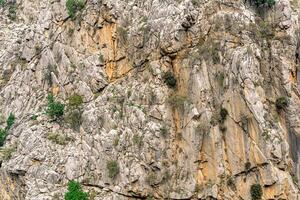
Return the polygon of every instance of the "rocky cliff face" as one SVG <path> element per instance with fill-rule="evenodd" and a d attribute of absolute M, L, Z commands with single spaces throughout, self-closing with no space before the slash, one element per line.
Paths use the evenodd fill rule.
<path fill-rule="evenodd" d="M 299 29 L 300 15 L 300 2 L 296 0 L 277 0 L 274 6 L 255 6 L 252 1 L 236 0 L 87 0 L 83 9 L 76 12 L 74 17 L 69 18 L 65 0 L 8 0 L 0 8 L 0 70 L 1 78 L 0 97 L 3 128 L 8 114 L 13 113 L 16 118 L 1 150 L 0 199 L 42 200 L 63 199 L 69 180 L 78 180 L 93 200 L 126 199 L 250 199 L 256 191 L 250 188 L 255 184 L 261 186 L 264 199 L 300 199 L 298 184 L 300 176 L 300 33 Z M 45 112 L 49 92 L 53 94 L 56 100 L 66 105 L 63 118 L 52 120 Z M 83 96 L 83 103 L 74 110 L 70 103 L 70 95 Z"/>

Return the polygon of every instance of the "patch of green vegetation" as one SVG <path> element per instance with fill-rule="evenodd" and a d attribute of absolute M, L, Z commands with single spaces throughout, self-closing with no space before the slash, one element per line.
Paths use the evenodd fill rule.
<path fill-rule="evenodd" d="M 62 103 L 55 101 L 53 94 L 49 93 L 51 94 L 48 94 L 47 99 L 48 102 L 46 110 L 46 114 L 53 119 L 57 120 L 58 119 L 62 117 L 64 113 L 64 107 L 65 107 Z"/>
<path fill-rule="evenodd" d="M 108 171 L 108 177 L 112 179 L 114 179 L 119 173 L 119 166 L 117 162 L 118 161 L 113 160 L 109 160 L 111 161 L 108 161 L 106 166 Z"/>
<path fill-rule="evenodd" d="M 10 4 L 9 8 L 8 12 L 9 10 L 8 14 L 8 18 L 13 21 L 15 21 L 17 18 L 17 7 L 15 3 L 11 3 L 13 4 Z"/>
<path fill-rule="evenodd" d="M 9 160 L 12 156 L 12 154 L 16 151 L 17 147 L 17 144 L 16 143 L 11 146 L 6 148 L 4 148 L 0 150 L 1 156 L 3 160 Z"/>
<path fill-rule="evenodd" d="M 169 72 L 164 73 L 163 77 L 161 78 L 163 78 L 165 83 L 166 83 L 169 88 L 176 88 L 177 82 L 177 81 L 174 75 L 171 71 L 167 71 Z"/>
<path fill-rule="evenodd" d="M 98 58 L 101 66 L 102 65 L 103 65 L 105 61 L 104 58 L 104 56 L 100 53 Z"/>
<path fill-rule="evenodd" d="M 38 116 L 39 115 L 34 114 L 29 118 L 32 120 L 37 120 Z"/>
<path fill-rule="evenodd" d="M 5 0 L 0 0 L 0 6 L 2 6 L 7 2 Z"/>
<path fill-rule="evenodd" d="M 261 200 L 262 198 L 263 193 L 262 188 L 260 184 L 254 184 L 252 185 L 251 186 L 250 191 L 252 200 Z"/>
<path fill-rule="evenodd" d="M 255 5 L 258 6 L 270 6 L 268 7 L 274 6 L 276 1 L 274 0 L 254 0 Z"/>
<path fill-rule="evenodd" d="M 55 133 L 50 133 L 47 135 L 47 139 L 48 139 L 54 143 L 61 145 L 66 145 L 70 140 L 71 139 L 67 137 L 67 136 Z"/>
<path fill-rule="evenodd" d="M 167 137 L 165 136 L 169 135 L 169 132 L 166 126 L 162 126 L 160 129 L 160 132 L 163 137 Z"/>
<path fill-rule="evenodd" d="M 68 103 L 67 112 L 65 117 L 65 121 L 69 124 L 73 130 L 79 131 L 80 127 L 82 123 L 82 112 L 83 97 L 77 94 L 72 94 L 68 99 Z"/>
<path fill-rule="evenodd" d="M 0 129 L 0 146 L 3 146 L 6 138 L 7 137 L 7 133 L 6 130 L 2 129 Z"/>
<path fill-rule="evenodd" d="M 277 98 L 275 104 L 276 104 L 276 108 L 279 110 L 286 108 L 288 105 L 288 101 L 286 97 L 282 96 L 282 97 Z"/>
<path fill-rule="evenodd" d="M 88 200 L 88 193 L 84 192 L 81 187 L 80 183 L 72 180 L 68 184 L 68 190 L 65 194 L 64 199 L 67 200 Z"/>
<path fill-rule="evenodd" d="M 15 121 L 15 117 L 11 112 L 7 120 L 6 121 L 6 125 L 5 129 L 2 129 L 1 127 L 0 132 L 0 146 L 3 146 L 9 131 L 13 125 Z"/>
<path fill-rule="evenodd" d="M 263 21 L 259 23 L 259 32 L 257 34 L 260 38 L 265 39 L 271 39 L 275 37 L 275 30 L 272 24 L 264 21 Z"/>
<path fill-rule="evenodd" d="M 68 106 L 71 107 L 76 107 L 76 108 L 82 105 L 83 103 L 83 97 L 77 94 L 75 94 L 71 95 L 68 99 Z"/>
<path fill-rule="evenodd" d="M 6 122 L 6 124 L 7 124 L 5 129 L 8 130 L 12 127 L 15 121 L 15 117 L 14 114 L 10 113 L 8 118 Z"/>
<path fill-rule="evenodd" d="M 83 0 L 67 0 L 66 2 L 66 6 L 68 13 L 68 15 L 72 18 L 74 18 L 77 12 L 82 10 L 84 8 L 85 4 Z"/>

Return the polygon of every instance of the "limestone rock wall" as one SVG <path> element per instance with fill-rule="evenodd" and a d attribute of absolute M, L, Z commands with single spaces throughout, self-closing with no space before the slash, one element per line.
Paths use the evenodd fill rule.
<path fill-rule="evenodd" d="M 74 20 L 68 17 L 65 0 L 8 0 L 6 5 L 0 7 L 0 106 L 3 126 L 9 113 L 15 113 L 16 122 L 10 131 L 3 149 L 16 145 L 16 149 L 8 159 L 3 159 L 1 164 L 0 199 L 44 200 L 63 199 L 69 180 L 78 180 L 94 200 L 130 199 L 251 199 L 250 186 L 259 182 L 263 190 L 263 199 L 300 199 L 298 184 L 300 176 L 299 148 L 300 138 L 300 105 L 299 80 L 300 61 L 299 0 L 277 0 L 275 6 L 258 8 L 248 1 L 238 0 L 86 0 L 84 9 L 76 14 Z M 64 121 L 55 122 L 45 114 L 46 98 L 51 91 L 59 101 L 66 103 L 69 96 L 76 93 L 84 97 L 82 123 L 79 130 L 74 130 Z M 106 163 L 113 160 L 117 162 L 120 171 L 114 179 L 110 178 Z M 169 88 L 164 79 L 164 73 L 171 71 L 177 81 L 176 88 Z M 51 132 L 67 138 L 63 146 L 48 139 Z M 287 98 L 288 106 L 280 110 L 276 108 L 276 100 L 282 96 Z M 16 5 L 16 20 L 10 18 L 10 5 Z M 226 119 L 220 119 L 220 110 L 225 110 L 229 113 Z"/>

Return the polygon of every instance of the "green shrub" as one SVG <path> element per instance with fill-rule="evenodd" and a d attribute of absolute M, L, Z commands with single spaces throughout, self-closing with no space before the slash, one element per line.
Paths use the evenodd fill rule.
<path fill-rule="evenodd" d="M 64 199 L 67 200 L 88 200 L 88 194 L 82 190 L 81 186 L 78 182 L 74 181 L 70 181 L 68 184 L 68 190 L 65 194 Z"/>
<path fill-rule="evenodd" d="M 7 124 L 5 129 L 8 130 L 12 127 L 15 121 L 15 117 L 11 112 L 6 122 L 6 124 Z"/>
<path fill-rule="evenodd" d="M 3 146 L 6 138 L 7 136 L 7 131 L 3 129 L 0 129 L 0 146 Z"/>
<path fill-rule="evenodd" d="M 275 105 L 276 103 L 276 108 L 279 110 L 286 108 L 288 105 L 288 101 L 286 97 L 279 97 L 276 101 Z"/>
<path fill-rule="evenodd" d="M 6 121 L 6 125 L 5 129 L 2 129 L 1 127 L 0 132 L 0 147 L 3 146 L 9 130 L 10 130 L 13 125 L 15 120 L 15 117 L 11 112 L 7 120 Z"/>
<path fill-rule="evenodd" d="M 58 134 L 56 133 L 49 133 L 47 137 L 47 139 L 48 139 L 53 142 L 60 145 L 66 145 L 70 140 L 70 138 L 66 137 L 68 136 Z"/>
<path fill-rule="evenodd" d="M 0 6 L 2 6 L 7 2 L 5 0 L 0 0 Z"/>
<path fill-rule="evenodd" d="M 38 116 L 39 115 L 34 114 L 29 118 L 32 120 L 37 120 Z"/>
<path fill-rule="evenodd" d="M 14 21 L 14 19 L 15 21 L 17 17 L 16 12 L 17 8 L 15 4 L 11 4 L 9 7 L 9 11 L 8 15 L 9 19 Z"/>
<path fill-rule="evenodd" d="M 17 144 L 13 144 L 12 146 L 5 148 L 4 148 L 0 150 L 2 159 L 5 160 L 9 160 L 12 156 L 12 154 L 16 151 L 17 147 Z"/>
<path fill-rule="evenodd" d="M 112 179 L 116 177 L 119 173 L 119 167 L 117 161 L 112 160 L 107 162 L 107 167 L 106 165 L 108 172 L 108 174 L 109 178 L 113 178 Z"/>
<path fill-rule="evenodd" d="M 81 105 L 83 104 L 83 97 L 77 94 L 72 94 L 68 99 L 68 107 L 65 119 L 66 122 L 70 124 L 71 128 L 77 131 L 78 131 L 82 123 L 82 109 Z"/>
<path fill-rule="evenodd" d="M 84 8 L 85 5 L 83 0 L 67 0 L 66 2 L 66 6 L 68 13 L 68 15 L 72 18 L 74 18 L 76 13 Z"/>
<path fill-rule="evenodd" d="M 275 5 L 275 0 L 254 0 L 255 5 L 257 6 L 261 6 L 266 5 L 270 7 L 274 5 Z"/>
<path fill-rule="evenodd" d="M 275 31 L 274 24 L 270 23 L 266 21 L 261 21 L 260 23 L 259 21 L 257 28 L 255 25 L 253 28 L 255 31 L 255 36 L 258 38 L 256 39 L 262 40 L 260 39 L 270 40 L 274 38 L 275 36 Z"/>
<path fill-rule="evenodd" d="M 175 78 L 173 73 L 171 71 L 167 71 L 169 72 L 164 73 L 163 77 L 161 78 L 163 78 L 165 83 L 166 83 L 169 88 L 175 88 L 177 84 L 177 82 L 176 78 Z"/>
<path fill-rule="evenodd" d="M 83 103 L 83 97 L 77 94 L 75 94 L 71 95 L 68 99 L 68 106 L 71 107 L 78 107 L 82 105 Z"/>
<path fill-rule="evenodd" d="M 261 200 L 262 198 L 263 193 L 262 188 L 260 184 L 255 184 L 251 185 L 250 191 L 252 199 L 253 200 Z"/>
<path fill-rule="evenodd" d="M 55 101 L 53 94 L 50 93 L 47 98 L 48 104 L 46 110 L 46 114 L 50 117 L 54 119 L 57 119 L 63 116 L 64 112 L 64 105 L 62 103 L 58 102 Z"/>

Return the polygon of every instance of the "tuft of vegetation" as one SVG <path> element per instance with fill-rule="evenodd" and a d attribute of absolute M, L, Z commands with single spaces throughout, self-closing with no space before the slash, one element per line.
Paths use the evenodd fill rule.
<path fill-rule="evenodd" d="M 67 200 L 88 200 L 88 193 L 84 192 L 81 187 L 80 183 L 72 180 L 68 184 L 68 190 L 65 194 L 64 199 Z"/>
<path fill-rule="evenodd" d="M 66 6 L 68 13 L 68 15 L 72 18 L 74 18 L 77 12 L 82 10 L 84 8 L 85 4 L 83 0 L 67 0 L 66 2 Z"/>
<path fill-rule="evenodd" d="M 60 145 L 66 145 L 70 140 L 70 138 L 66 137 L 68 136 L 58 134 L 56 133 L 49 133 L 47 137 L 47 139 L 48 139 L 53 142 Z"/>
<path fill-rule="evenodd" d="M 5 0 L 0 0 L 0 6 L 2 6 L 7 2 Z"/>
<path fill-rule="evenodd" d="M 64 107 L 65 107 L 62 103 L 58 102 L 55 101 L 53 94 L 49 93 L 51 94 L 48 94 L 47 100 L 48 102 L 46 110 L 46 114 L 53 119 L 57 120 L 58 119 L 62 117 L 64 113 Z"/>
<path fill-rule="evenodd" d="M 82 123 L 82 112 L 83 97 L 77 94 L 72 94 L 68 99 L 68 106 L 67 113 L 65 119 L 66 122 L 70 125 L 72 129 L 78 131 Z"/>
<path fill-rule="evenodd" d="M 3 146 L 6 138 L 7 137 L 7 133 L 6 130 L 2 129 L 0 129 L 0 146 Z"/>
<path fill-rule="evenodd" d="M 12 127 L 15 121 L 15 117 L 14 114 L 10 113 L 8 118 L 6 122 L 6 124 L 7 124 L 5 129 L 8 130 Z"/>
<path fill-rule="evenodd" d="M 68 99 L 68 106 L 71 107 L 76 107 L 76 108 L 82 105 L 83 103 L 83 97 L 77 94 L 75 94 L 71 95 Z"/>
<path fill-rule="evenodd" d="M 7 120 L 6 121 L 6 126 L 3 130 L 1 127 L 0 132 L 0 146 L 3 146 L 9 131 L 13 125 L 15 121 L 15 117 L 11 112 Z"/>
<path fill-rule="evenodd" d="M 276 103 L 274 104 L 276 104 L 276 108 L 279 110 L 286 108 L 288 106 L 288 102 L 287 98 L 282 96 L 283 97 L 278 97 L 280 98 L 276 99 Z"/>
<path fill-rule="evenodd" d="M 16 10 L 17 12 L 17 7 L 15 3 L 11 3 L 13 4 L 10 4 L 9 8 L 8 12 L 9 10 L 8 14 L 8 18 L 13 21 L 15 21 L 17 19 L 17 15 Z"/>
<path fill-rule="evenodd" d="M 254 0 L 255 5 L 259 7 L 262 6 L 269 6 L 270 7 L 275 5 L 275 0 Z"/>
<path fill-rule="evenodd" d="M 169 132 L 166 126 L 165 125 L 160 128 L 160 132 L 163 137 L 167 137 L 165 136 L 169 135 Z"/>
<path fill-rule="evenodd" d="M 248 160 L 245 164 L 245 171 L 248 172 L 249 171 L 251 167 L 251 164 Z"/>
<path fill-rule="evenodd" d="M 110 161 L 108 161 L 106 166 L 108 171 L 108 175 L 110 179 L 111 178 L 114 179 L 119 173 L 119 166 L 117 162 L 118 161 L 112 160 Z"/>
<path fill-rule="evenodd" d="M 262 198 L 263 193 L 262 188 L 260 184 L 254 184 L 252 185 L 251 186 L 250 191 L 252 200 L 261 200 Z"/>
<path fill-rule="evenodd" d="M 228 112 L 225 108 L 221 108 L 220 111 L 219 115 L 220 113 L 220 120 L 219 118 L 220 123 L 224 123 L 227 118 L 228 114 Z"/>
<path fill-rule="evenodd" d="M 269 40 L 274 38 L 275 36 L 275 32 L 274 25 L 270 23 L 263 21 L 259 23 L 259 29 L 257 33 L 256 33 L 258 37 L 264 39 Z"/>
<path fill-rule="evenodd" d="M 231 188 L 232 190 L 236 190 L 236 186 L 234 181 L 232 177 L 228 178 L 227 182 L 227 186 Z"/>
<path fill-rule="evenodd" d="M 34 114 L 29 118 L 32 120 L 37 120 L 38 116 L 39 115 Z"/>
<path fill-rule="evenodd" d="M 165 83 L 166 83 L 169 88 L 176 88 L 177 82 L 177 81 L 174 75 L 171 71 L 167 71 L 169 72 L 164 73 L 163 77 L 161 78 L 163 78 Z"/>
<path fill-rule="evenodd" d="M 16 151 L 17 147 L 17 144 L 16 143 L 11 146 L 6 148 L 4 148 L 0 150 L 1 156 L 3 160 L 9 160 L 12 156 L 12 154 Z"/>

